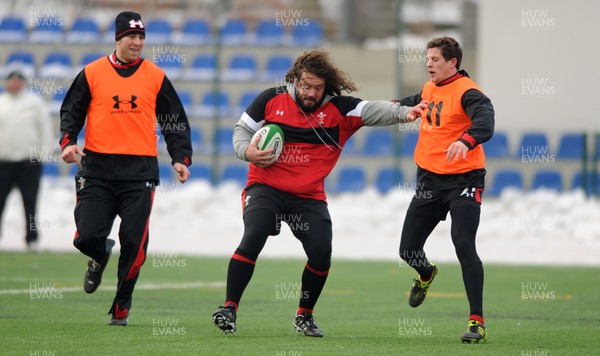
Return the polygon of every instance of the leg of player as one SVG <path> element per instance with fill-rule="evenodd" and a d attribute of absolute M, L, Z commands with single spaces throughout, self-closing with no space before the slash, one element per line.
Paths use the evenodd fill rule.
<path fill-rule="evenodd" d="M 452 219 L 451 233 L 457 256 L 461 265 L 464 283 L 467 296 L 470 306 L 470 312 L 468 328 L 461 338 L 462 342 L 478 342 L 487 338 L 487 331 L 484 325 L 483 310 L 482 304 L 483 296 L 484 273 L 482 263 L 477 253 L 475 242 L 477 229 L 479 224 L 480 212 L 480 206 L 470 205 L 453 208 L 450 211 Z"/>
<path fill-rule="evenodd" d="M 101 283 L 104 270 L 108 264 L 114 241 L 107 238 L 110 233 L 116 214 L 116 203 L 111 191 L 104 182 L 93 179 L 86 179 L 75 177 L 77 200 L 74 213 L 77 230 L 73 242 L 74 246 L 87 256 L 91 258 L 88 262 L 84 277 L 83 287 L 86 293 L 90 294 L 95 292 Z"/>
<path fill-rule="evenodd" d="M 232 256 L 229 263 L 227 276 L 226 297 L 225 303 L 216 311 L 212 314 L 212 321 L 224 334 L 234 334 L 237 329 L 237 311 L 239 303 L 246 288 L 252 277 L 257 259 L 264 246 L 269 235 L 274 233 L 276 225 L 276 215 L 270 209 L 257 209 L 247 210 L 244 215 L 244 234 L 241 243 Z"/>
<path fill-rule="evenodd" d="M 409 305 L 412 307 L 418 307 L 424 300 L 431 284 L 438 272 L 438 268 L 434 263 L 430 263 L 426 256 L 423 247 L 428 237 L 439 222 L 439 218 L 432 215 L 426 216 L 413 212 L 409 209 L 405 219 L 401 236 L 400 251 L 400 256 L 409 266 L 417 271 L 419 275 L 413 282 L 409 297 Z M 423 207 L 418 208 L 423 210 Z"/>
<path fill-rule="evenodd" d="M 301 292 L 298 309 L 292 323 L 295 330 L 307 336 L 316 337 L 323 337 L 324 334 L 315 321 L 313 315 L 314 308 L 326 283 L 331 263 L 332 245 L 332 226 L 330 216 L 325 203 L 321 202 L 312 202 L 309 206 L 296 214 L 298 218 L 288 224 L 296 237 L 302 242 L 303 248 L 308 258 L 302 276 Z"/>

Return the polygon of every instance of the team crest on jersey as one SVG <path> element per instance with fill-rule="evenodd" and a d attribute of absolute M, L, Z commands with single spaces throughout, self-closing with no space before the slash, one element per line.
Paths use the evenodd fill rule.
<path fill-rule="evenodd" d="M 77 182 L 78 184 L 78 190 L 80 190 L 84 189 L 86 180 L 84 177 L 80 177 Z"/>
<path fill-rule="evenodd" d="M 322 125 L 324 124 L 324 119 L 326 116 L 326 114 L 321 111 L 317 116 L 319 119 L 319 124 Z"/>

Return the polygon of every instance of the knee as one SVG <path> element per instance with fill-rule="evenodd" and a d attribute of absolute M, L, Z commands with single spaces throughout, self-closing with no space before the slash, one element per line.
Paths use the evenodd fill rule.
<path fill-rule="evenodd" d="M 455 251 L 461 265 L 467 265 L 480 262 L 476 249 L 474 242 L 469 241 L 462 239 L 460 239 L 454 242 L 455 247 Z"/>
<path fill-rule="evenodd" d="M 332 250 L 331 245 L 324 245 L 318 247 L 320 248 L 313 249 L 308 257 L 308 264 L 313 268 L 320 270 L 328 270 L 331 264 L 331 260 Z"/>

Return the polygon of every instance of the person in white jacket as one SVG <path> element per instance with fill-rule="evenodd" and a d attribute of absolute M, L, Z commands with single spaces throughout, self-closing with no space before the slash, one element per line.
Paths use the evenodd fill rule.
<path fill-rule="evenodd" d="M 24 206 L 26 231 L 25 241 L 28 249 L 36 250 L 38 246 L 38 232 L 36 207 L 39 187 L 42 171 L 42 160 L 39 155 L 52 147 L 52 133 L 51 120 L 48 106 L 42 97 L 33 94 L 26 90 L 24 74 L 17 70 L 9 73 L 6 83 L 6 90 L 0 94 L 0 224 L 8 195 L 15 186 L 20 190 Z"/>

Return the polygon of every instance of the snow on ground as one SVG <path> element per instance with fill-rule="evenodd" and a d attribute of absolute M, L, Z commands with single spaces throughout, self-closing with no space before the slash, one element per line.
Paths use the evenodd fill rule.
<path fill-rule="evenodd" d="M 571 265 L 600 265 L 600 203 L 597 198 L 588 199 L 580 192 L 557 193 L 548 191 L 529 192 L 507 191 L 499 199 L 484 199 L 481 222 L 478 234 L 478 251 L 484 263 Z M 243 229 L 241 215 L 240 188 L 233 184 L 213 188 L 203 181 L 192 181 L 183 185 L 173 182 L 163 184 L 157 191 L 151 220 L 149 258 L 153 254 L 227 256 L 232 254 L 241 238 Z M 395 190 L 384 196 L 370 188 L 361 193 L 330 196 L 328 200 L 334 228 L 333 258 L 381 260 L 398 260 L 399 237 L 404 218 L 412 193 L 404 190 Z M 75 229 L 73 214 L 75 199 L 73 178 L 44 179 L 40 193 L 38 216 L 41 251 L 77 251 L 71 244 Z M 0 240 L 0 250 L 25 251 L 24 234 L 25 222 L 20 196 L 15 189 L 9 196 L 2 221 L 2 236 Z M 428 256 L 435 261 L 457 261 L 450 237 L 450 216 L 447 221 L 439 223 L 425 246 Z M 270 238 L 261 257 L 305 257 L 301 246 L 285 224 L 281 234 Z M 110 237 L 118 241 L 118 228 L 120 221 L 117 217 Z"/>

